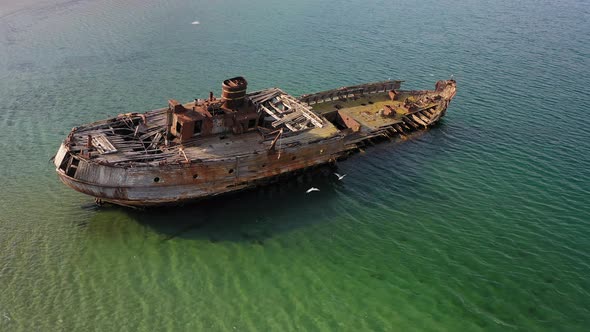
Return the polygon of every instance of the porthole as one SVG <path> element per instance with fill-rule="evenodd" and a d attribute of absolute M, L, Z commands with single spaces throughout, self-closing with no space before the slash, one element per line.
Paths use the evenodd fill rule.
<path fill-rule="evenodd" d="M 234 169 L 229 169 L 228 173 L 231 174 L 234 172 Z"/>
<path fill-rule="evenodd" d="M 292 156 L 291 160 L 295 160 L 296 158 L 296 156 Z"/>
<path fill-rule="evenodd" d="M 160 178 L 158 177 L 156 177 L 152 180 L 156 183 L 158 183 L 160 180 Z"/>
<path fill-rule="evenodd" d="M 193 177 L 193 179 L 197 179 L 198 178 L 198 174 L 194 174 Z"/>

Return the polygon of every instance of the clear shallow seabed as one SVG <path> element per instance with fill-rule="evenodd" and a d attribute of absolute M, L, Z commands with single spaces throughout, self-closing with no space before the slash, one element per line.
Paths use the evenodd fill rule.
<path fill-rule="evenodd" d="M 313 1 L 72 0 L 16 1 L 0 0 L 0 319 L 0 331 L 318 330 L 583 331 L 590 326 L 590 145 L 587 89 L 590 82 L 590 10 L 585 1 Z M 60 184 L 49 161 L 72 126 L 127 112 L 138 112 L 164 106 L 168 98 L 186 101 L 214 90 L 218 95 L 223 78 L 244 74 L 253 90 L 278 85 L 294 95 L 351 84 L 394 78 L 406 80 L 406 88 L 425 89 L 453 74 L 458 81 L 458 93 L 441 125 L 404 141 L 380 144 L 339 164 L 339 172 L 349 174 L 342 182 L 322 173 L 287 183 L 181 208 L 142 212 L 119 208 L 95 208 L 92 198 L 77 193 Z M 304 195 L 312 183 L 322 191 Z"/>

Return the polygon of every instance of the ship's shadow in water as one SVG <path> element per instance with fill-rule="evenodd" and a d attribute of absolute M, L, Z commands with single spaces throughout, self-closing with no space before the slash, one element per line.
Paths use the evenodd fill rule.
<path fill-rule="evenodd" d="M 202 200 L 191 204 L 142 210 L 127 210 L 128 215 L 139 223 L 162 235 L 162 241 L 168 241 L 177 238 L 206 239 L 212 242 L 222 241 L 263 243 L 274 234 L 318 222 L 322 218 L 316 218 L 330 201 L 336 197 L 337 179 L 333 174 L 336 168 L 330 165 L 316 168 L 307 172 L 284 179 L 280 182 L 253 189 Z M 305 193 L 311 186 L 322 188 L 319 192 Z"/>
<path fill-rule="evenodd" d="M 340 190 L 346 190 L 347 179 L 339 182 L 333 172 L 346 173 L 346 163 L 367 163 L 367 169 L 371 169 L 371 155 L 380 160 L 387 157 L 387 164 L 392 170 L 392 174 L 382 174 L 388 177 L 395 176 L 394 170 L 403 169 L 408 176 L 395 178 L 395 189 L 401 192 L 411 189 L 429 190 L 420 188 L 429 175 L 421 170 L 421 165 L 410 164 L 416 161 L 411 157 L 418 153 L 426 156 L 431 161 L 436 160 L 443 150 L 457 144 L 456 139 L 450 139 L 444 132 L 446 128 L 444 123 L 436 126 L 433 130 L 414 133 L 406 140 L 396 140 L 390 143 L 384 143 L 368 148 L 367 155 L 357 154 L 348 160 L 335 165 L 323 166 L 273 184 L 253 189 L 203 200 L 181 206 L 162 207 L 143 210 L 134 210 L 113 206 L 107 206 L 98 209 L 104 211 L 121 210 L 131 219 L 161 235 L 163 242 L 178 238 L 189 239 L 204 239 L 213 242 L 225 241 L 264 244 L 265 240 L 277 234 L 329 220 L 330 214 L 337 214 L 334 201 L 340 199 Z M 318 192 L 305 193 L 312 186 L 322 189 Z M 391 205 L 402 204 L 398 200 L 391 200 L 386 203 Z M 368 174 L 352 174 L 348 176 L 376 176 Z M 370 196 L 362 198 L 371 204 Z M 394 150 L 396 157 L 389 157 Z"/>

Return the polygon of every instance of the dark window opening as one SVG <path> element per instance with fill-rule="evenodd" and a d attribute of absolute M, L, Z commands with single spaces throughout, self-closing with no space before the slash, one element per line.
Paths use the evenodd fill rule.
<path fill-rule="evenodd" d="M 71 155 L 68 153 L 66 153 L 62 160 L 61 164 L 60 164 L 59 168 L 64 171 L 67 169 L 67 165 L 68 165 L 70 158 L 71 160 Z"/>
<path fill-rule="evenodd" d="M 69 168 L 66 174 L 68 175 L 66 176 L 73 177 L 74 177 L 77 169 L 75 168 Z"/>
<path fill-rule="evenodd" d="M 78 158 L 72 157 L 71 160 L 70 164 L 67 169 L 66 174 L 70 177 L 74 177 L 76 173 L 79 163 L 80 160 Z"/>
<path fill-rule="evenodd" d="M 176 132 L 179 134 L 181 134 L 182 130 L 182 124 L 179 122 L 177 122 L 176 127 Z"/>
<path fill-rule="evenodd" d="M 208 105 L 210 106 L 206 109 L 210 112 L 211 115 L 215 116 L 220 115 L 224 115 L 225 113 L 225 111 L 219 107 L 220 105 L 215 104 L 213 105 Z"/>
<path fill-rule="evenodd" d="M 256 119 L 250 119 L 248 122 L 248 127 L 249 129 L 254 127 L 256 124 Z"/>
<path fill-rule="evenodd" d="M 202 129 L 202 120 L 197 120 L 199 121 L 195 121 L 194 126 L 194 134 L 200 134 Z"/>

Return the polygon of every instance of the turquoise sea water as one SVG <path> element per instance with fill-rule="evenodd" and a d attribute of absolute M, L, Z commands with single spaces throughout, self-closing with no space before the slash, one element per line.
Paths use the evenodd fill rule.
<path fill-rule="evenodd" d="M 590 325 L 590 144 L 587 90 L 590 82 L 590 8 L 585 0 L 461 1 L 320 1 L 56 0 L 19 2 L 0 0 L 0 291 L 0 331 L 286 331 L 290 330 L 385 331 L 513 331 L 586 331 Z M 432 88 L 435 81 L 453 75 L 458 80 L 458 93 L 441 125 L 404 141 L 380 144 L 339 164 L 339 173 L 349 174 L 342 182 L 322 173 L 279 185 L 180 208 L 149 211 L 94 207 L 93 200 L 60 184 L 49 161 L 72 126 L 125 112 L 137 112 L 162 107 L 169 98 L 185 101 L 219 91 L 222 79 L 244 74 L 253 89 L 278 86 L 295 95 L 346 85 L 391 78 L 406 80 L 405 88 Z M 305 191 L 312 184 L 322 190 L 306 196 Z"/>

